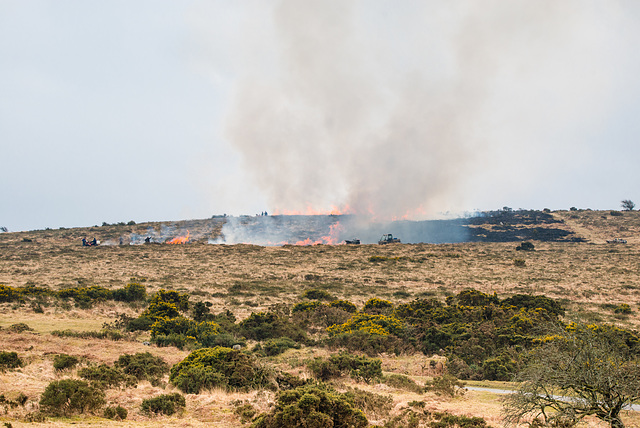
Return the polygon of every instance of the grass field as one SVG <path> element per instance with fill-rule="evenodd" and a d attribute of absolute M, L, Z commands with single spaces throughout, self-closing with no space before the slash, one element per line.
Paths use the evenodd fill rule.
<path fill-rule="evenodd" d="M 535 252 L 516 251 L 516 242 L 482 242 L 453 244 L 335 245 L 261 247 L 253 245 L 213 245 L 206 243 L 221 232 L 222 219 L 184 222 L 110 226 L 0 234 L 0 284 L 15 287 L 33 285 L 57 290 L 77 286 L 97 285 L 112 289 L 123 287 L 132 279 L 145 285 L 149 294 L 162 288 L 190 293 L 191 301 L 205 300 L 213 303 L 212 313 L 228 309 L 241 319 L 279 303 L 291 305 L 299 301 L 304 290 L 319 289 L 360 306 L 373 296 L 398 304 L 424 296 L 442 299 L 468 288 L 505 297 L 518 293 L 544 295 L 561 301 L 567 309 L 566 320 L 613 323 L 636 331 L 640 324 L 640 212 L 626 212 L 621 216 L 611 216 L 608 211 L 569 211 L 552 213 L 565 227 L 585 242 L 534 242 Z M 0 418 L 13 426 L 22 426 L 28 413 L 36 411 L 39 396 L 50 381 L 75 375 L 74 371 L 56 373 L 52 367 L 53 356 L 62 352 L 81 357 L 82 364 L 114 361 L 122 354 L 148 351 L 174 365 L 188 355 L 188 351 L 142 345 L 149 338 L 147 333 L 132 334 L 126 341 L 51 336 L 53 330 L 96 331 L 122 313 L 135 317 L 144 309 L 144 305 L 105 301 L 85 310 L 61 301 L 47 301 L 39 314 L 31 304 L 0 303 L 0 350 L 18 352 L 27 363 L 23 368 L 0 373 L 0 393 L 13 400 L 21 391 L 29 397 L 26 407 L 8 408 Z M 128 408 L 129 416 L 120 426 L 237 426 L 241 423 L 232 403 L 249 402 L 259 409 L 267 410 L 275 397 L 272 392 L 228 393 L 217 391 L 187 395 L 187 410 L 177 416 L 149 417 L 138 411 L 143 398 L 176 390 L 170 385 L 153 386 L 143 381 L 137 388 L 108 390 L 107 401 Z M 392 415 L 411 401 L 425 401 L 426 408 L 482 417 L 493 427 L 501 424 L 499 395 L 471 390 L 460 397 L 446 398 L 430 393 L 420 395 L 381 384 L 365 385 L 346 378 L 338 383 L 341 388 L 353 386 L 393 397 Z M 421 384 L 430 377 L 428 361 L 439 356 L 380 354 L 385 373 L 405 374 Z M 117 245 L 118 238 L 170 227 L 178 233 L 188 229 L 195 239 L 185 245 Z M 302 347 L 268 359 L 269 364 L 308 378 L 303 362 L 329 353 L 323 348 Z M 97 415 L 47 420 L 47 426 L 105 426 L 115 423 Z M 116 244 L 82 248 L 79 240 L 85 236 Z M 627 426 L 640 426 L 640 417 L 630 413 L 623 417 Z M 7 328 L 15 323 L 25 323 L 33 330 L 14 333 Z M 367 414 L 370 423 L 383 423 L 385 415 Z M 631 306 L 631 314 L 616 313 L 616 308 L 623 303 Z M 606 244 L 606 240 L 617 237 L 627 239 L 627 244 Z M 593 420 L 589 420 L 589 426 L 604 426 Z"/>

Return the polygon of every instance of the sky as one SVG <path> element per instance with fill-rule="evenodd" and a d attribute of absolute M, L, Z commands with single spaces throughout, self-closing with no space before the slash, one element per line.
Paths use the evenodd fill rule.
<path fill-rule="evenodd" d="M 162 221 L 262 213 L 354 213 L 377 220 L 438 218 L 505 207 L 532 209 L 618 209 L 623 198 L 640 202 L 640 144 L 640 3 L 630 0 L 446 0 L 329 0 L 191 1 L 147 0 L 0 0 L 0 225 L 15 231 L 133 221 Z"/>

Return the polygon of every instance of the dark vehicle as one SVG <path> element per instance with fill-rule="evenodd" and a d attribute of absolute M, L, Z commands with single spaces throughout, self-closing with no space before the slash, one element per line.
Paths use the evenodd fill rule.
<path fill-rule="evenodd" d="M 361 243 L 359 239 L 355 239 L 355 238 L 351 240 L 345 240 L 345 243 L 348 244 L 355 245 L 359 245 Z"/>
<path fill-rule="evenodd" d="M 401 243 L 401 240 L 398 238 L 394 238 L 392 234 L 384 234 L 380 239 L 377 244 L 386 244 L 397 243 Z"/>
<path fill-rule="evenodd" d="M 617 238 L 614 239 L 605 241 L 608 243 L 612 243 L 616 244 L 621 243 L 621 244 L 625 244 L 628 242 L 625 239 Z"/>

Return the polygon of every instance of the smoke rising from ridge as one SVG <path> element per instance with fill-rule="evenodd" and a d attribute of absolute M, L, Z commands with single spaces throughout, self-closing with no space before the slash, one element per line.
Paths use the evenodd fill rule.
<path fill-rule="evenodd" d="M 263 192 L 271 211 L 290 210 L 305 213 L 339 207 L 345 211 L 382 220 L 427 217 L 442 211 L 477 208 L 488 195 L 505 199 L 535 188 L 539 176 L 570 167 L 566 158 L 589 155 L 587 137 L 607 114 L 627 60 L 623 58 L 630 44 L 617 29 L 632 26 L 625 20 L 621 3 L 611 2 L 604 11 L 593 1 L 464 1 L 368 2 L 333 0 L 311 1 L 285 0 L 252 6 L 261 11 L 239 25 L 243 37 L 233 45 L 244 53 L 238 67 L 232 106 L 227 116 L 225 135 L 241 155 L 244 168 Z"/>

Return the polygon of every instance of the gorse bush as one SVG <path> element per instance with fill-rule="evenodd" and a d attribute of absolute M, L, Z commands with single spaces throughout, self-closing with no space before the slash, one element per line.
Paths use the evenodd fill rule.
<path fill-rule="evenodd" d="M 369 334 L 385 336 L 391 334 L 400 336 L 404 333 L 405 327 L 404 322 L 394 316 L 378 315 L 372 315 L 365 313 L 356 313 L 346 323 L 339 325 L 334 325 L 326 329 L 331 336 L 343 333 L 351 333 L 355 331 L 361 331 Z"/>
<path fill-rule="evenodd" d="M 331 307 L 338 308 L 350 313 L 354 313 L 358 310 L 357 309 L 356 305 L 346 300 L 335 300 L 329 303 L 330 308 Z"/>
<path fill-rule="evenodd" d="M 309 363 L 308 367 L 313 374 L 318 379 L 324 381 L 347 374 L 357 380 L 369 383 L 374 379 L 382 377 L 381 360 L 340 352 L 342 353 L 332 355 L 329 359 L 316 358 Z"/>
<path fill-rule="evenodd" d="M 55 356 L 53 362 L 53 366 L 56 371 L 60 371 L 74 368 L 78 364 L 79 360 L 77 357 L 65 354 L 60 354 Z"/>
<path fill-rule="evenodd" d="M 393 308 L 393 304 L 389 301 L 377 298 L 372 298 L 367 301 L 363 307 L 362 312 L 370 314 L 376 314 L 389 313 Z"/>
<path fill-rule="evenodd" d="M 112 419 L 125 420 L 128 415 L 128 411 L 124 408 L 118 405 L 119 406 L 105 408 L 103 415 L 105 418 Z"/>
<path fill-rule="evenodd" d="M 65 379 L 51 382 L 45 389 L 39 402 L 41 411 L 47 414 L 55 416 L 68 416 L 74 413 L 83 413 L 87 411 L 91 412 L 101 407 L 105 402 L 103 392 L 84 381 L 73 379 Z"/>
<path fill-rule="evenodd" d="M 363 428 L 368 426 L 368 422 L 363 412 L 355 407 L 346 394 L 342 394 L 323 384 L 307 385 L 291 390 L 279 392 L 274 409 L 268 413 L 258 416 L 252 425 L 252 428 L 310 427 L 326 428 Z"/>
<path fill-rule="evenodd" d="M 263 340 L 271 338 L 288 337 L 296 341 L 306 341 L 306 333 L 300 326 L 293 324 L 289 318 L 273 312 L 254 312 L 247 318 L 239 323 L 238 329 L 241 334 L 250 339 L 259 340 Z"/>
<path fill-rule="evenodd" d="M 21 296 L 20 292 L 13 287 L 0 284 L 0 302 L 11 302 L 19 300 Z"/>
<path fill-rule="evenodd" d="M 129 283 L 124 287 L 120 289 L 113 290 L 112 294 L 114 300 L 127 302 L 144 301 L 147 297 L 146 288 L 144 285 L 137 283 Z"/>
<path fill-rule="evenodd" d="M 158 386 L 163 376 L 170 371 L 169 365 L 160 357 L 157 357 L 148 352 L 143 353 L 129 354 L 122 354 L 114 364 L 117 367 L 121 369 L 124 374 L 135 377 L 138 380 L 148 380 L 153 386 Z"/>
<path fill-rule="evenodd" d="M 334 300 L 334 298 L 330 293 L 325 290 L 313 289 L 308 289 L 310 290 L 306 290 L 302 295 L 302 298 L 313 300 L 324 300 L 329 301 Z"/>
<path fill-rule="evenodd" d="M 170 382 L 185 393 L 198 393 L 203 389 L 221 388 L 229 390 L 246 390 L 273 386 L 272 377 L 268 370 L 260 365 L 254 356 L 247 352 L 223 347 L 214 348 L 205 348 L 196 350 L 179 363 L 173 366 L 170 371 Z"/>
<path fill-rule="evenodd" d="M 16 352 L 0 351 L 0 371 L 22 367 L 24 362 L 21 360 Z"/>
<path fill-rule="evenodd" d="M 420 393 L 422 392 L 423 388 L 416 384 L 417 383 L 407 376 L 398 374 L 392 374 L 381 377 L 381 382 L 387 385 L 398 389 L 402 389 L 413 392 Z"/>
<path fill-rule="evenodd" d="M 307 302 L 300 302 L 295 304 L 292 308 L 292 313 L 305 312 L 309 312 L 313 311 L 322 305 L 323 304 L 318 301 L 311 301 Z"/>
<path fill-rule="evenodd" d="M 78 375 L 82 378 L 91 381 L 92 384 L 101 389 L 115 387 L 131 387 L 137 385 L 137 377 L 125 374 L 122 370 L 117 367 L 111 367 L 105 364 L 101 364 L 83 368 L 78 371 Z"/>
<path fill-rule="evenodd" d="M 162 414 L 170 416 L 186 407 L 186 401 L 183 395 L 176 393 L 171 394 L 164 394 L 151 398 L 143 400 L 141 407 L 142 412 L 150 415 L 153 414 Z"/>
<path fill-rule="evenodd" d="M 284 352 L 288 349 L 298 349 L 302 346 L 300 344 L 287 337 L 282 337 L 280 338 L 270 339 L 266 340 L 263 344 L 259 344 L 254 348 L 254 352 L 262 355 L 269 356 L 273 356 L 278 355 Z"/>

